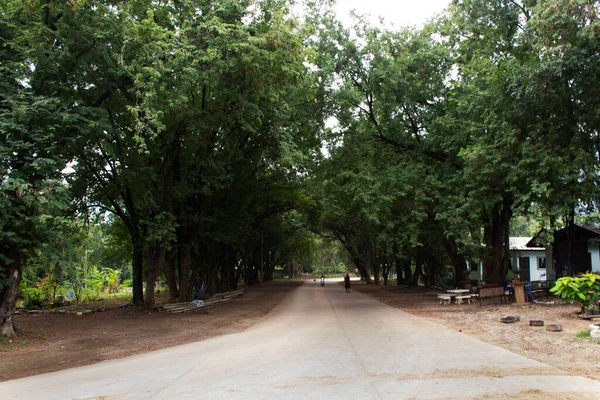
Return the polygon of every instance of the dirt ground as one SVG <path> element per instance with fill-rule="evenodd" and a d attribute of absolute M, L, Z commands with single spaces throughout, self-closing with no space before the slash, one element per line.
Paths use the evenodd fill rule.
<path fill-rule="evenodd" d="M 86 365 L 109 359 L 120 358 L 135 354 L 206 339 L 220 335 L 238 332 L 246 329 L 261 319 L 285 298 L 302 281 L 276 281 L 248 288 L 244 294 L 230 303 L 220 304 L 202 311 L 178 314 L 136 311 L 128 308 L 118 308 L 107 311 L 78 316 L 74 314 L 24 314 L 14 316 L 19 335 L 15 340 L 0 338 L 0 381 L 12 379 Z M 83 308 L 111 308 L 125 301 L 117 298 L 110 304 L 92 305 Z"/>
<path fill-rule="evenodd" d="M 497 345 L 513 352 L 556 367 L 575 375 L 585 376 L 600 381 L 600 345 L 589 338 L 576 338 L 577 333 L 586 330 L 592 322 L 576 317 L 581 306 L 567 304 L 555 298 L 541 299 L 545 303 L 528 303 L 524 305 L 510 304 L 500 304 L 499 298 L 486 299 L 482 307 L 476 304 L 448 305 L 440 305 L 436 298 L 439 291 L 433 291 L 422 288 L 407 288 L 399 286 L 378 286 L 355 283 L 352 289 L 371 296 L 389 305 L 420 317 L 424 317 L 445 326 L 475 337 L 486 342 Z M 543 320 L 545 324 L 562 324 L 563 332 L 549 332 L 545 327 L 533 327 L 529 325 L 529 320 Z M 509 324 L 500 323 L 500 319 L 512 315 L 520 316 L 520 322 Z"/>

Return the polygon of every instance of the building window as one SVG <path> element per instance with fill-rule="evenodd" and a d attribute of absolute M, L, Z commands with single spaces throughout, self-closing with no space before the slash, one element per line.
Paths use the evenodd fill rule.
<path fill-rule="evenodd" d="M 537 260 L 537 268 L 540 269 L 546 269 L 546 258 L 544 257 L 538 257 Z"/>

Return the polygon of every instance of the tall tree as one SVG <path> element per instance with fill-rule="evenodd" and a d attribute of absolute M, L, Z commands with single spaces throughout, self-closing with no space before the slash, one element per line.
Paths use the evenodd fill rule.
<path fill-rule="evenodd" d="M 69 142 L 69 137 L 64 134 L 64 129 L 73 128 L 77 121 L 77 115 L 56 97 L 37 95 L 31 86 L 34 49 L 29 40 L 27 20 L 30 10 L 22 8 L 21 2 L 3 1 L 0 5 L 0 168 L 1 175 L 0 186 L 0 292 L 0 334 L 10 336 L 15 334 L 12 321 L 23 265 L 34 249 L 48 239 L 44 225 L 38 222 L 44 218 L 50 218 L 66 206 L 63 195 L 65 190 L 60 178 L 67 162 L 63 150 Z"/>

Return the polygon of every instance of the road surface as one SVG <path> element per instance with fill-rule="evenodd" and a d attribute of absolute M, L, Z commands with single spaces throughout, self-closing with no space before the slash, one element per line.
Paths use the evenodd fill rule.
<path fill-rule="evenodd" d="M 275 309 L 260 322 L 244 332 L 98 364 L 0 383 L 1 399 L 273 399 L 493 399 L 516 398 L 540 399 L 555 398 L 600 399 L 600 382 L 576 376 L 568 376 L 565 372 L 385 305 L 357 292 L 345 293 L 343 286 L 329 282 L 322 288 L 318 282 L 307 282 L 293 292 Z"/>

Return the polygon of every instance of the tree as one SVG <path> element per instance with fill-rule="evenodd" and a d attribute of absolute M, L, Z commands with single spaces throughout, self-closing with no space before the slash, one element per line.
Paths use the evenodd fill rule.
<path fill-rule="evenodd" d="M 0 5 L 0 37 L 2 44 L 0 52 L 0 169 L 2 176 L 0 183 L 0 266 L 0 334 L 10 336 L 15 334 L 12 321 L 23 265 L 34 250 L 48 238 L 41 220 L 50 218 L 65 207 L 64 188 L 60 178 L 66 163 L 63 150 L 69 142 L 69 135 L 62 135 L 63 129 L 72 128 L 77 122 L 77 116 L 56 97 L 36 95 L 30 83 L 32 79 L 31 61 L 33 53 L 27 33 L 28 28 L 21 14 L 20 2 L 4 1 Z"/>
<path fill-rule="evenodd" d="M 182 1 L 172 5 L 140 0 L 99 4 L 52 2 L 43 5 L 43 19 L 37 24 L 37 45 L 51 50 L 37 53 L 36 68 L 31 84 L 41 93 L 58 93 L 84 116 L 87 130 L 69 148 L 75 162 L 72 183 L 83 208 L 98 208 L 113 213 L 121 219 L 131 236 L 134 303 L 152 307 L 155 281 L 165 266 L 173 297 L 187 297 L 190 265 L 193 257 L 202 257 L 203 261 L 228 259 L 229 270 L 237 263 L 230 255 L 237 238 L 206 240 L 221 213 L 236 214 L 220 207 L 238 189 L 262 190 L 259 185 L 269 181 L 270 170 L 284 170 L 287 176 L 296 173 L 301 162 L 318 143 L 313 139 L 318 123 L 303 105 L 291 106 L 300 99 L 309 99 L 310 85 L 305 85 L 304 49 L 296 34 L 294 20 L 287 18 L 287 2 L 265 2 L 253 7 L 236 1 L 206 2 Z M 144 269 L 147 286 L 145 300 L 141 292 Z M 211 268 L 203 278 L 212 280 L 217 269 Z M 307 107 L 314 111 L 314 103 L 309 100 Z M 253 183 L 246 187 L 243 179 L 250 179 Z M 175 271 L 174 262 L 180 262 L 179 271 Z M 176 275 L 182 289 L 177 289 Z"/>

